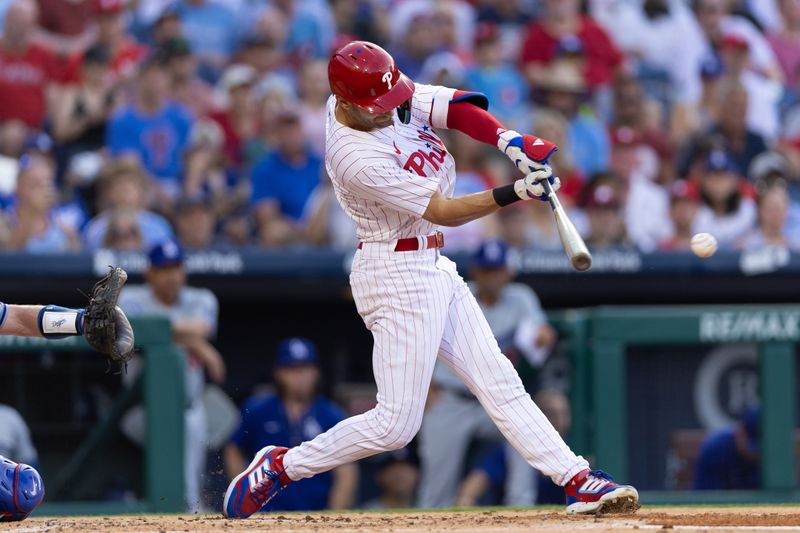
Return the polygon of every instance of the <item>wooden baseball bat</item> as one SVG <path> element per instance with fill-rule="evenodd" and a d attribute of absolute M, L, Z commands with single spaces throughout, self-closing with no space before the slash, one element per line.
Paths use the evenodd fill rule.
<path fill-rule="evenodd" d="M 584 241 L 571 221 L 548 180 L 541 181 L 549 200 L 549 203 L 553 211 L 560 239 L 573 268 L 578 271 L 582 272 L 587 270 L 591 267 L 592 261 L 592 257 Z"/>

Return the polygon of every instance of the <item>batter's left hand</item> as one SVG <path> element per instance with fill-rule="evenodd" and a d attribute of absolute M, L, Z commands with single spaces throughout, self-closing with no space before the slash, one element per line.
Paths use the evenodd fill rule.
<path fill-rule="evenodd" d="M 521 134 L 513 130 L 506 130 L 499 135 L 497 144 L 498 148 L 506 154 L 523 174 L 528 175 L 537 170 L 541 170 L 547 166 L 548 160 L 557 149 L 557 146 L 549 141 L 537 137 L 533 135 Z"/>
<path fill-rule="evenodd" d="M 543 169 L 532 172 L 523 178 L 518 179 L 514 184 L 514 189 L 517 195 L 523 200 L 527 200 L 535 198 L 544 201 L 548 201 L 549 197 L 544 188 L 542 181 L 548 180 L 554 193 L 560 189 L 561 182 L 559 178 L 553 176 L 551 168 L 546 164 Z"/>

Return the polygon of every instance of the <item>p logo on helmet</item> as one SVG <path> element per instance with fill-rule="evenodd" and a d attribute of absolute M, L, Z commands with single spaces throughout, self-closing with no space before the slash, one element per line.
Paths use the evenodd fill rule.
<path fill-rule="evenodd" d="M 392 76 L 393 78 L 392 72 L 387 72 L 382 76 L 382 81 L 386 82 L 389 90 L 391 90 L 392 85 L 391 87 Z"/>
<path fill-rule="evenodd" d="M 415 87 L 413 81 L 401 72 L 392 56 L 378 45 L 364 41 L 353 41 L 336 51 L 329 61 L 328 70 L 329 84 L 334 95 L 371 113 L 380 114 L 396 110 L 402 122 L 407 124 L 410 119 L 410 107 L 406 104 L 413 95 Z"/>
<path fill-rule="evenodd" d="M 43 500 L 45 492 L 42 478 L 34 468 L 28 465 L 16 463 L 0 456 L 0 522 L 9 521 L 18 521 L 23 520 L 30 515 Z"/>

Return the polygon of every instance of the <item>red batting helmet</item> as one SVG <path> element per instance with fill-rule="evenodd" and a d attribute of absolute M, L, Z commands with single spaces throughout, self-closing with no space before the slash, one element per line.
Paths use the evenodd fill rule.
<path fill-rule="evenodd" d="M 400 72 L 393 57 L 381 47 L 367 41 L 354 41 L 337 50 L 328 63 L 328 76 L 331 89 L 335 95 L 372 113 L 386 113 L 400 106 L 412 96 L 414 91 L 414 82 Z"/>

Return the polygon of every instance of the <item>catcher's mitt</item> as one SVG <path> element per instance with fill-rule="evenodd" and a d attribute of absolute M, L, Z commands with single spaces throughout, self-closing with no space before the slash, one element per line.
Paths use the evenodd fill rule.
<path fill-rule="evenodd" d="M 121 268 L 112 266 L 110 272 L 95 284 L 86 307 L 83 324 L 84 336 L 89 344 L 98 351 L 107 355 L 111 361 L 123 366 L 132 358 L 134 351 L 134 334 L 131 326 L 124 312 L 116 305 L 121 289 L 127 280 L 127 273 Z"/>

